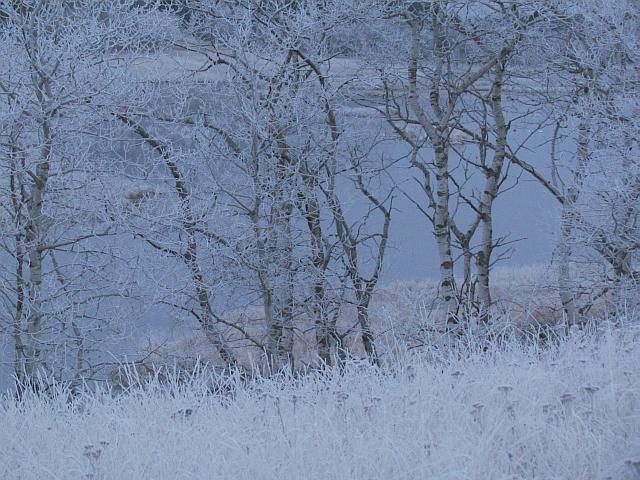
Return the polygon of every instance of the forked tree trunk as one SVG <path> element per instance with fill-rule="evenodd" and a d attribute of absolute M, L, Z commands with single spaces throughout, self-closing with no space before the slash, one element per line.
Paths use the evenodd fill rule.
<path fill-rule="evenodd" d="M 439 259 L 440 281 L 440 289 L 439 293 L 447 318 L 447 323 L 456 323 L 456 316 L 458 308 L 458 301 L 456 293 L 449 213 L 449 148 L 448 141 L 442 131 L 436 130 L 422 108 L 419 97 L 417 81 L 418 59 L 420 52 L 420 24 L 418 20 L 411 20 L 409 24 L 411 28 L 411 45 L 409 57 L 408 75 L 409 87 L 409 104 L 419 123 L 433 144 L 436 170 L 435 209 L 433 217 L 433 225 Z M 434 110 L 441 113 L 438 96 L 439 85 L 435 79 L 434 84 L 430 97 L 431 103 Z M 441 34 L 434 32 L 434 41 L 442 42 Z M 434 26 L 438 26 L 438 12 L 434 12 Z M 442 48 L 435 44 L 436 51 Z M 442 59 L 436 60 L 440 66 Z"/>

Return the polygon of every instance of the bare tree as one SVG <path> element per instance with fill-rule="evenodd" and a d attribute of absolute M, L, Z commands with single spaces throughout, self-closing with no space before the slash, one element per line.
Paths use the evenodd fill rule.
<path fill-rule="evenodd" d="M 113 200 L 113 174 L 105 171 L 105 158 L 94 149 L 96 134 L 102 127 L 105 117 L 96 113 L 106 101 L 114 101 L 127 90 L 121 89 L 122 70 L 115 63 L 115 51 L 124 47 L 131 49 L 140 48 L 138 36 L 121 36 L 123 32 L 134 32 L 137 18 L 123 2 L 77 2 L 73 5 L 60 1 L 13 2 L 4 8 L 5 17 L 1 32 L 3 58 L 13 58 L 0 75 L 1 168 L 8 181 L 2 184 L 1 193 L 5 200 L 2 220 L 6 228 L 2 237 L 3 263 L 3 304 L 11 319 L 9 323 L 15 344 L 14 370 L 19 384 L 24 386 L 49 377 L 62 381 L 92 375 L 95 358 L 90 357 L 110 331 L 115 334 L 117 330 L 110 317 L 116 316 L 123 285 L 112 284 L 121 264 L 115 247 L 119 232 L 107 207 Z"/>
<path fill-rule="evenodd" d="M 186 77 L 183 90 L 173 95 L 173 108 L 123 113 L 118 116 L 164 159 L 168 171 L 181 172 L 179 163 L 201 159 L 199 180 L 179 173 L 183 187 L 176 187 L 183 206 L 175 219 L 189 224 L 194 247 L 200 241 L 207 256 L 218 255 L 224 267 L 215 271 L 212 283 L 236 287 L 233 310 L 260 304 L 265 328 L 264 336 L 248 331 L 223 314 L 214 314 L 215 323 L 225 325 L 265 352 L 271 369 L 294 365 L 294 337 L 303 334 L 305 319 L 310 315 L 314 323 L 319 357 L 329 365 L 340 349 L 341 339 L 355 331 L 353 326 L 339 333 L 337 322 L 344 305 L 353 301 L 365 352 L 378 361 L 367 309 L 381 273 L 388 238 L 391 212 L 388 197 L 380 199 L 367 183 L 381 171 L 372 169 L 368 150 L 358 153 L 349 147 L 352 137 L 340 122 L 336 107 L 340 93 L 328 75 L 332 59 L 327 54 L 327 33 L 346 18 L 343 4 L 301 7 L 284 2 L 241 3 L 223 5 L 226 15 L 221 19 L 216 9 L 194 8 L 192 31 L 197 41 L 181 42 L 181 51 L 202 61 L 199 72 L 206 72 L 207 80 L 193 86 Z M 371 209 L 364 219 L 347 220 L 339 184 L 345 181 L 354 186 Z M 186 154 L 178 155 L 170 140 L 142 125 L 148 123 L 190 129 L 195 140 Z M 206 198 L 215 199 L 217 219 L 198 217 L 184 208 L 188 201 L 192 212 Z M 183 248 L 172 248 L 141 231 L 137 234 L 162 253 L 184 258 Z M 381 233 L 364 233 L 370 217 L 376 211 L 383 219 Z M 377 253 L 370 260 L 360 251 L 376 244 Z M 364 273 L 373 261 L 371 277 Z M 196 103 L 182 96 L 187 93 Z"/>
<path fill-rule="evenodd" d="M 496 237 L 493 228 L 493 205 L 505 184 L 507 152 L 509 148 L 518 149 L 521 145 L 510 145 L 508 134 L 512 121 L 520 120 L 528 114 L 512 119 L 506 117 L 503 87 L 513 77 L 508 68 L 529 28 L 538 18 L 537 12 L 513 5 L 508 8 L 501 2 L 464 2 L 439 1 L 427 3 L 417 2 L 392 8 L 386 15 L 391 19 L 402 18 L 408 24 L 406 78 L 393 69 L 381 69 L 385 104 L 378 108 L 398 137 L 410 146 L 410 164 L 416 171 L 424 200 L 411 199 L 427 217 L 432 226 L 438 249 L 440 269 L 440 295 L 448 323 L 457 323 L 460 305 L 472 304 L 484 319 L 492 302 L 490 290 L 490 270 L 496 259 L 493 253 L 505 240 Z M 463 278 L 460 287 L 456 286 L 456 261 L 458 248 L 463 260 Z M 487 28 L 488 24 L 495 25 L 494 31 Z"/>
<path fill-rule="evenodd" d="M 634 155 L 638 148 L 633 139 L 637 130 L 632 113 L 637 107 L 637 61 L 634 56 L 637 50 L 638 34 L 636 26 L 638 11 L 632 3 L 623 2 L 614 9 L 602 9 L 591 1 L 571 1 L 553 6 L 539 3 L 536 7 L 547 20 L 542 25 L 540 35 L 554 40 L 539 40 L 535 61 L 548 66 L 543 74 L 547 85 L 553 85 L 538 91 L 557 121 L 551 140 L 552 146 L 549 177 L 522 160 L 513 151 L 510 160 L 535 177 L 561 204 L 561 217 L 558 248 L 558 287 L 563 310 L 569 324 L 580 323 L 594 302 L 610 291 L 620 291 L 616 285 L 636 282 L 634 262 L 636 227 L 635 213 L 637 205 Z M 597 281 L 598 291 L 574 278 L 576 266 L 589 250 L 602 259 L 610 272 L 601 274 L 611 279 Z M 563 158 L 559 147 L 562 141 L 573 143 L 573 152 Z"/>

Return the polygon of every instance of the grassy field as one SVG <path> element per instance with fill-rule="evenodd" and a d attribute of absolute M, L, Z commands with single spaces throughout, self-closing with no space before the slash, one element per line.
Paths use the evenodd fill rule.
<path fill-rule="evenodd" d="M 50 399 L 27 398 L 20 403 L 6 396 L 0 409 L 0 479 L 409 479 L 640 479 L 640 329 L 637 325 L 615 326 L 606 324 L 597 330 L 577 331 L 559 342 L 541 346 L 506 338 L 494 342 L 487 351 L 472 338 L 446 348 L 434 347 L 400 357 L 394 365 L 382 371 L 354 361 L 343 371 L 316 372 L 294 378 L 287 376 L 240 381 L 201 372 L 187 381 L 153 382 L 120 395 L 87 392 L 70 401 L 64 392 Z"/>

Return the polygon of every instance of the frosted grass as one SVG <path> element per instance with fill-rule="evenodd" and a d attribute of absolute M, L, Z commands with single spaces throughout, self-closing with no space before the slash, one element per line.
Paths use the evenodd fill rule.
<path fill-rule="evenodd" d="M 156 382 L 119 396 L 86 393 L 69 403 L 65 394 L 46 400 L 31 398 L 19 403 L 7 397 L 0 412 L 0 479 L 395 479 L 640 479 L 640 328 L 628 327 L 599 333 L 577 333 L 553 347 L 524 346 L 513 340 L 493 347 L 489 353 L 461 348 L 407 355 L 394 368 L 383 372 L 354 362 L 342 373 L 331 371 L 294 378 L 259 379 L 247 382 L 230 379 L 231 392 L 210 393 L 207 385 L 224 380 L 199 374 L 184 384 L 161 385 Z"/>

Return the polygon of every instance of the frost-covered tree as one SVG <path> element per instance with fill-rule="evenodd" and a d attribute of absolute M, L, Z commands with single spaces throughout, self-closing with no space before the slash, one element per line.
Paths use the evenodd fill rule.
<path fill-rule="evenodd" d="M 409 162 L 422 193 L 420 199 L 412 195 L 411 200 L 427 218 L 436 241 L 440 268 L 440 303 L 449 323 L 456 323 L 467 306 L 472 306 L 475 314 L 485 318 L 492 303 L 490 287 L 490 270 L 499 256 L 494 253 L 505 244 L 505 238 L 497 238 L 494 233 L 494 201 L 507 186 L 508 154 L 523 147 L 523 142 L 510 139 L 512 126 L 526 128 L 534 112 L 526 107 L 519 112 L 513 101 L 507 101 L 504 92 L 516 92 L 522 69 L 521 54 L 526 49 L 529 32 L 539 20 L 538 12 L 529 6 L 487 1 L 470 2 L 436 1 L 432 2 L 400 2 L 382 7 L 378 18 L 386 19 L 386 35 L 370 54 L 377 60 L 383 92 L 383 105 L 371 105 L 382 114 L 398 138 L 410 147 Z M 462 261 L 462 282 L 458 285 L 456 263 L 459 257 Z M 398 49 L 402 54 L 398 63 Z"/>
<path fill-rule="evenodd" d="M 557 253 L 559 293 L 564 313 L 570 324 L 581 321 L 595 302 L 613 293 L 614 304 L 620 302 L 623 286 L 636 285 L 637 211 L 638 124 L 637 120 L 639 85 L 637 53 L 640 39 L 638 28 L 639 10 L 635 2 L 622 2 L 604 7 L 595 1 L 564 1 L 552 6 L 542 3 L 535 6 L 544 20 L 539 26 L 537 46 L 530 54 L 537 67 L 537 73 L 533 75 L 540 87 L 535 89 L 538 99 L 556 120 L 556 126 L 550 140 L 552 144 L 549 176 L 514 159 L 545 186 L 561 205 L 561 219 Z M 586 283 L 576 278 L 595 268 L 599 278 Z"/>
<path fill-rule="evenodd" d="M 367 311 L 383 265 L 391 214 L 388 192 L 381 195 L 369 183 L 381 173 L 367 147 L 349 132 L 339 113 L 340 85 L 330 77 L 331 57 L 328 35 L 336 28 L 351 20 L 352 8 L 340 2 L 305 6 L 282 2 L 237 2 L 206 7 L 186 3 L 192 10 L 189 36 L 178 43 L 178 51 L 195 59 L 196 67 L 185 70 L 176 90 L 157 92 L 167 108 L 128 112 L 120 117 L 165 163 L 165 173 L 180 181 L 173 182 L 172 191 L 181 204 L 171 214 L 177 227 L 170 236 L 167 222 L 162 231 L 153 216 L 137 234 L 162 255 L 180 259 L 200 273 L 191 277 L 200 304 L 195 309 L 180 303 L 203 323 L 203 310 L 208 312 L 206 324 L 219 330 L 216 342 L 219 352 L 225 335 L 244 347 L 256 347 L 265 354 L 272 369 L 294 364 L 294 344 L 305 339 L 306 324 L 312 321 L 319 358 L 331 364 L 342 349 L 342 339 L 359 329 L 364 349 L 374 361 L 377 356 Z M 368 206 L 368 213 L 351 219 L 344 202 L 344 192 L 354 191 Z M 341 312 L 352 304 L 356 321 L 349 327 L 337 327 Z M 261 326 L 257 329 L 240 311 L 258 308 Z M 166 134 L 168 129 L 179 131 L 186 143 Z M 380 230 L 370 230 L 375 216 L 382 218 Z M 231 360 L 226 346 L 223 361 Z M 372 261 L 367 252 L 375 248 Z M 202 77 L 193 84 L 193 75 Z"/>
<path fill-rule="evenodd" d="M 118 299 L 127 296 L 126 259 L 117 252 L 120 234 L 114 206 L 117 202 L 117 172 L 109 156 L 108 130 L 115 105 L 129 102 L 127 85 L 123 80 L 123 67 L 128 63 L 123 52 L 133 54 L 146 46 L 153 34 L 125 1 L 99 2 L 25 1 L 3 3 L 0 54 L 6 61 L 0 76 L 0 156 L 2 209 L 2 317 L 0 328 L 14 340 L 14 370 L 19 382 L 25 384 L 35 378 L 79 381 L 81 376 L 91 376 L 96 360 L 92 353 L 102 348 L 102 343 L 120 330 L 115 319 L 126 313 Z"/>

